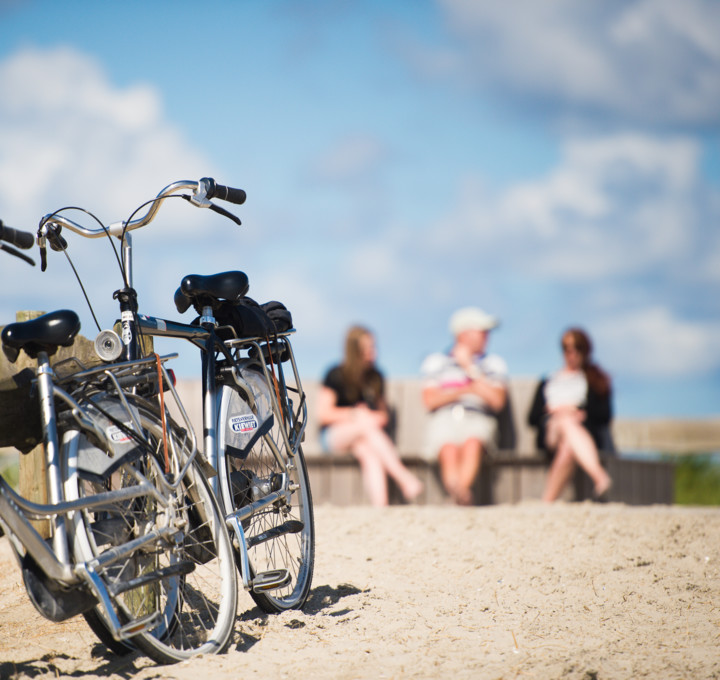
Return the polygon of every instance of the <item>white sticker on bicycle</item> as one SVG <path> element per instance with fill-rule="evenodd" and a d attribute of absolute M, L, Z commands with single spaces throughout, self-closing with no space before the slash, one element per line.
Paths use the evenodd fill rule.
<path fill-rule="evenodd" d="M 106 433 L 109 440 L 114 443 L 117 444 L 127 443 L 131 441 L 131 437 L 122 429 L 114 425 L 112 425 L 107 429 Z M 130 428 L 132 424 L 126 423 L 127 427 Z"/>
<path fill-rule="evenodd" d="M 229 417 L 229 424 L 232 431 L 236 433 L 246 433 L 254 431 L 258 428 L 258 421 L 254 414 L 247 414 Z"/>

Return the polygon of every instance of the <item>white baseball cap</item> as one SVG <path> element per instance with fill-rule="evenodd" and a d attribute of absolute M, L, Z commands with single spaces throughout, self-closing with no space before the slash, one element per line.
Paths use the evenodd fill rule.
<path fill-rule="evenodd" d="M 464 331 L 469 330 L 479 330 L 488 331 L 499 326 L 499 320 L 495 317 L 486 313 L 484 310 L 474 307 L 466 307 L 456 311 L 451 317 L 449 326 L 451 333 L 455 336 Z"/>

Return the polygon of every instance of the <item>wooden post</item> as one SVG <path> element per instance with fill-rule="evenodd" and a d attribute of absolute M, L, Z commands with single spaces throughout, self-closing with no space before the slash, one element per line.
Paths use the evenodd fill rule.
<path fill-rule="evenodd" d="M 33 431 L 32 422 L 39 417 L 35 407 L 37 402 L 28 403 L 30 381 L 36 375 L 37 363 L 22 351 L 16 362 L 11 364 L 0 352 L 0 398 L 0 406 L 4 412 L 0 414 L 0 445 L 23 446 L 10 440 L 20 432 L 24 435 Z M 43 504 L 48 502 L 46 461 L 43 443 L 41 441 L 27 453 L 21 453 L 19 459 L 19 475 L 18 492 L 28 500 Z M 94 343 L 79 335 L 72 346 L 60 348 L 51 358 L 52 365 L 71 357 L 76 357 L 87 367 L 101 363 L 94 350 Z M 36 318 L 46 312 L 39 311 L 17 311 L 16 321 L 21 322 Z M 49 520 L 39 520 L 32 523 L 45 539 L 49 536 Z M 33 394 L 33 398 L 37 401 L 37 394 Z"/>
<path fill-rule="evenodd" d="M 34 502 L 44 504 L 48 502 L 47 481 L 47 468 L 42 441 L 28 453 L 20 456 L 18 490 L 21 495 Z M 50 525 L 49 520 L 34 520 L 33 524 L 44 539 L 50 537 Z M 15 313 L 17 322 L 27 321 L 40 316 L 45 313 L 41 311 L 19 311 Z M 33 362 L 26 355 L 22 354 L 18 358 L 16 364 L 20 370 L 30 366 Z"/>

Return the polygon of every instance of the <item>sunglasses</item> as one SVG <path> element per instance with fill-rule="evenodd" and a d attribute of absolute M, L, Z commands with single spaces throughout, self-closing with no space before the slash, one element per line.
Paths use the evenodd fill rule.
<path fill-rule="evenodd" d="M 579 354 L 580 350 L 575 346 L 576 345 L 563 343 L 562 345 L 562 349 L 563 353 L 578 352 Z"/>

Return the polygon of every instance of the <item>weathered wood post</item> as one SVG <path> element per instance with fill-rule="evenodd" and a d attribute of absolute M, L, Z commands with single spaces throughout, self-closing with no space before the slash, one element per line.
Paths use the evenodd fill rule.
<path fill-rule="evenodd" d="M 47 469 L 42 442 L 31 450 L 29 454 L 20 456 L 19 475 L 19 492 L 24 496 L 38 503 L 47 503 L 48 498 L 47 483 Z M 45 312 L 37 311 L 17 311 L 16 316 L 17 323 L 39 317 Z M 35 523 L 42 536 L 46 538 L 50 535 L 48 520 L 39 520 Z M 29 357 L 23 354 L 24 363 L 30 363 Z M 22 357 L 17 357 L 19 362 Z"/>
<path fill-rule="evenodd" d="M 47 474 L 37 398 L 37 394 L 31 392 L 32 381 L 36 374 L 36 362 L 22 352 L 16 362 L 11 364 L 0 351 L 0 446 L 13 446 L 22 451 L 19 460 L 19 494 L 34 502 L 47 504 Z M 86 366 L 97 365 L 100 361 L 94 350 L 94 343 L 79 335 L 72 346 L 60 348 L 51 358 L 51 365 L 75 356 Z M 42 311 L 17 311 L 16 322 L 26 321 L 42 315 Z M 47 520 L 32 522 L 43 537 L 49 537 L 49 524 Z"/>

